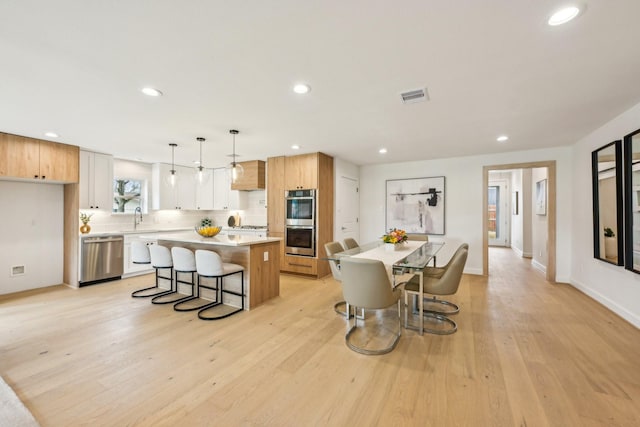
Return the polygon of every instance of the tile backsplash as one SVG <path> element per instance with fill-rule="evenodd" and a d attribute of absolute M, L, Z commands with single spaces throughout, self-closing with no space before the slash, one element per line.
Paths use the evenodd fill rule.
<path fill-rule="evenodd" d="M 183 228 L 188 228 L 199 225 L 201 219 L 207 217 L 213 220 L 214 225 L 227 226 L 228 217 L 237 213 L 240 217 L 241 225 L 253 225 L 266 226 L 267 222 L 266 197 L 265 191 L 260 190 L 256 191 L 250 191 L 248 197 L 249 209 L 235 211 L 231 210 L 194 211 L 166 210 L 151 211 L 143 216 L 143 222 L 137 225 L 137 230 L 146 230 L 150 229 L 157 230 Z M 96 210 L 81 210 L 82 212 L 93 214 L 89 223 L 93 232 L 128 231 L 133 229 L 133 214 L 114 214 L 108 211 Z"/>

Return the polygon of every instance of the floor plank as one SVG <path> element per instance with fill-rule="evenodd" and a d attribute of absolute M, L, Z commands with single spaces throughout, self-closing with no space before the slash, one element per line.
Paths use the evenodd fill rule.
<path fill-rule="evenodd" d="M 348 323 L 333 311 L 333 304 L 342 299 L 340 285 L 330 277 L 318 280 L 282 275 L 280 296 L 249 312 L 211 323 L 196 319 L 195 313 L 177 313 L 169 306 L 152 305 L 147 299 L 131 299 L 130 292 L 150 282 L 149 275 L 75 290 L 61 286 L 0 297 L 0 372 L 43 426 L 98 425 L 172 426 L 177 425 L 408 425 L 431 426 L 456 425 L 527 426 L 640 425 L 640 331 L 572 287 L 545 282 L 543 275 L 508 249 L 491 248 L 491 277 L 464 276 L 459 292 L 450 298 L 462 307 L 455 317 L 459 331 L 449 336 L 420 335 L 405 329 L 396 350 L 384 356 L 363 356 L 348 349 L 343 341 Z M 394 312 L 382 316 L 385 334 L 394 331 Z M 368 333 L 372 333 L 375 315 L 368 314 Z"/>

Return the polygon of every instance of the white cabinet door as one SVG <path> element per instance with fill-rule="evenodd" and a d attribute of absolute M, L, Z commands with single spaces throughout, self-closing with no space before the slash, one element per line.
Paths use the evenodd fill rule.
<path fill-rule="evenodd" d="M 214 199 L 213 210 L 241 210 L 246 209 L 248 202 L 248 195 L 246 191 L 230 190 L 231 182 L 228 172 L 226 168 L 213 169 L 214 187 L 213 195 Z"/>
<path fill-rule="evenodd" d="M 94 198 L 95 208 L 112 211 L 114 202 L 113 197 L 114 192 L 113 187 L 113 156 L 104 154 L 94 153 L 94 166 L 93 170 L 94 184 Z"/>
<path fill-rule="evenodd" d="M 226 168 L 219 168 L 213 170 L 213 180 L 214 190 L 213 195 L 214 203 L 213 210 L 224 210 L 229 209 L 229 198 L 230 184 Z"/>
<path fill-rule="evenodd" d="M 175 186 L 171 185 L 169 179 L 171 175 L 171 165 L 160 163 L 152 164 L 152 209 L 157 210 L 167 210 L 171 209 L 188 210 L 196 210 L 196 191 L 195 168 L 192 168 L 175 165 Z"/>
<path fill-rule="evenodd" d="M 79 200 L 81 209 L 98 209 L 111 211 L 113 206 L 113 156 L 80 150 L 80 179 Z"/>
<path fill-rule="evenodd" d="M 183 210 L 196 210 L 196 186 L 195 173 L 196 169 L 182 166 L 176 166 L 176 170 L 178 175 L 176 199 L 177 208 Z"/>
<path fill-rule="evenodd" d="M 204 177 L 204 183 L 200 183 L 200 182 L 196 180 L 196 210 L 210 210 L 214 209 L 214 186 L 213 169 L 206 169 L 203 171 Z"/>

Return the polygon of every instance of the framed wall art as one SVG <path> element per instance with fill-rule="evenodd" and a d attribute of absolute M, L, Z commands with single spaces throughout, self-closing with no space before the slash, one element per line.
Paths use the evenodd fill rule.
<path fill-rule="evenodd" d="M 445 176 L 435 177 L 386 180 L 386 230 L 393 228 L 399 228 L 404 230 L 408 233 L 440 235 L 445 235 Z"/>
<path fill-rule="evenodd" d="M 542 216 L 546 215 L 547 189 L 547 181 L 548 180 L 544 179 L 536 182 L 536 198 L 535 213 Z"/>

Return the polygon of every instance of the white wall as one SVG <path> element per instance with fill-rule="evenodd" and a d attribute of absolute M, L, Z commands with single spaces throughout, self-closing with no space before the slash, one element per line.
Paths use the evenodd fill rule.
<path fill-rule="evenodd" d="M 3 202 L 0 212 L 0 288 L 0 294 L 11 293 L 31 289 L 60 284 L 62 283 L 63 269 L 63 185 L 6 181 L 0 181 L 0 192 Z M 11 277 L 11 268 L 22 264 L 25 268 L 24 275 Z"/>
<path fill-rule="evenodd" d="M 545 199 L 548 204 L 548 173 L 547 168 L 533 168 L 531 171 L 531 194 L 530 198 L 533 211 L 531 218 L 531 238 L 533 256 L 532 263 L 533 266 L 543 272 L 546 272 L 547 259 L 548 253 L 548 207 L 544 215 L 536 214 L 536 200 L 537 196 L 536 189 L 537 183 L 543 180 L 547 180 L 547 183 Z"/>
<path fill-rule="evenodd" d="M 446 194 L 445 209 L 446 223 L 444 236 L 431 236 L 431 240 L 442 240 L 447 243 L 441 252 L 440 260 L 448 260 L 460 243 L 467 242 L 470 246 L 469 257 L 464 271 L 472 274 L 482 274 L 482 195 L 487 190 L 482 188 L 482 176 L 483 166 L 551 160 L 555 160 L 557 169 L 557 251 L 556 262 L 557 266 L 556 281 L 569 282 L 571 275 L 571 230 L 572 216 L 571 195 L 572 163 L 570 146 L 557 148 L 504 153 L 487 155 L 387 164 L 368 165 L 360 167 L 360 213 L 361 217 L 360 234 L 362 242 L 372 241 L 379 238 L 385 232 L 385 180 L 390 179 L 411 178 L 437 176 L 446 176 Z"/>
<path fill-rule="evenodd" d="M 573 237 L 572 246 L 572 284 L 611 309 L 638 327 L 640 327 L 640 275 L 626 270 L 622 267 L 613 265 L 593 258 L 593 236 L 591 166 L 591 152 L 640 128 L 640 103 L 593 132 L 573 146 L 573 154 L 575 165 L 572 179 L 573 187 L 572 202 L 576 213 L 571 224 Z"/>

